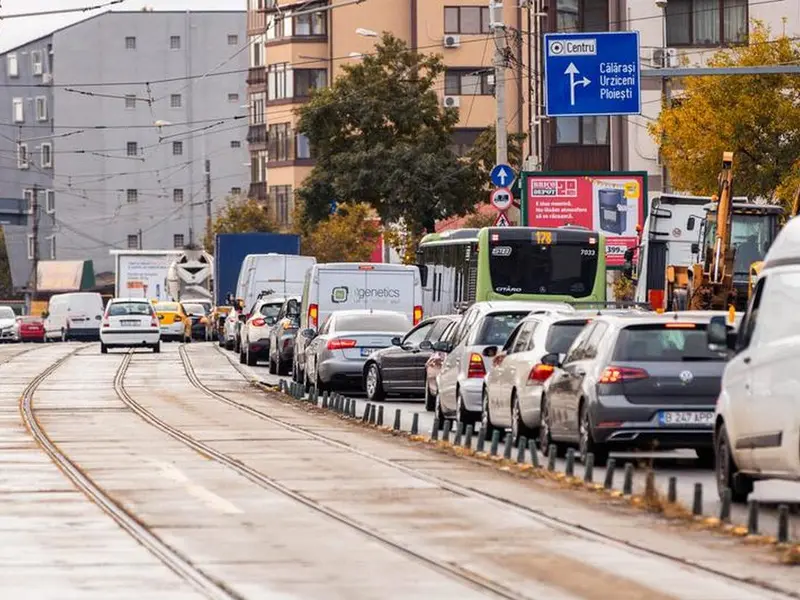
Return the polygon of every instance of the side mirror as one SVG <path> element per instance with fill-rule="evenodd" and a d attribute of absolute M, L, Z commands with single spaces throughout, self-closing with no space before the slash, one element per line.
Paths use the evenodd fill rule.
<path fill-rule="evenodd" d="M 452 343 L 445 341 L 440 341 L 433 344 L 433 349 L 438 352 L 448 353 L 452 351 Z"/>
<path fill-rule="evenodd" d="M 628 279 L 632 279 L 633 273 L 633 265 L 634 249 L 630 248 L 624 252 L 624 262 L 622 270 L 624 277 Z"/>
<path fill-rule="evenodd" d="M 419 349 L 423 351 L 430 351 L 434 349 L 434 347 L 433 343 L 429 340 L 423 340 L 419 345 Z"/>
<path fill-rule="evenodd" d="M 297 300 L 292 299 L 287 302 L 287 314 L 299 314 L 300 310 L 299 304 Z"/>
<path fill-rule="evenodd" d="M 489 358 L 495 357 L 498 353 L 498 347 L 496 346 L 487 346 L 482 352 L 482 356 Z"/>
<path fill-rule="evenodd" d="M 686 230 L 690 231 L 694 230 L 695 225 L 696 221 L 694 216 L 690 216 L 687 220 Z"/>
<path fill-rule="evenodd" d="M 545 365 L 548 365 L 554 367 L 560 367 L 561 365 L 560 357 L 558 353 L 548 353 L 542 357 L 540 362 Z"/>
<path fill-rule="evenodd" d="M 41 317 L 44 319 L 45 319 L 49 318 L 50 314 L 48 311 L 44 311 L 41 313 Z"/>
<path fill-rule="evenodd" d="M 707 328 L 707 342 L 710 349 L 717 351 L 726 349 L 730 350 L 734 350 L 736 346 L 737 334 L 733 329 L 728 327 L 726 317 L 721 316 L 712 317 Z"/>
<path fill-rule="evenodd" d="M 699 252 L 700 248 L 698 243 L 692 243 L 691 245 L 690 252 L 693 254 L 699 254 Z"/>
<path fill-rule="evenodd" d="M 401 346 L 402 341 L 400 337 L 393 337 L 391 340 L 391 345 L 396 346 Z"/>
<path fill-rule="evenodd" d="M 420 274 L 421 287 L 425 288 L 427 286 L 428 274 L 428 269 L 427 265 L 419 264 L 415 266 L 417 266 Z"/>
<path fill-rule="evenodd" d="M 315 330 L 311 328 L 306 328 L 301 331 L 301 336 L 307 340 L 311 340 L 315 338 L 317 334 Z"/>

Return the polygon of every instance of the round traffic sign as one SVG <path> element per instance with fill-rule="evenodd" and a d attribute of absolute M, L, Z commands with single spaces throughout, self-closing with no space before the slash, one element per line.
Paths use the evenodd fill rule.
<path fill-rule="evenodd" d="M 493 206 L 500 211 L 504 211 L 510 207 L 513 201 L 513 198 L 511 192 L 508 188 L 498 188 L 493 190 L 490 197 L 490 201 Z"/>

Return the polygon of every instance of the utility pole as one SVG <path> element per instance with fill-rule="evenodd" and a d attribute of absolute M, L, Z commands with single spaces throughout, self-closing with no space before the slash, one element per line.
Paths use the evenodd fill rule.
<path fill-rule="evenodd" d="M 661 68 L 665 71 L 669 66 L 667 36 L 667 16 L 666 12 L 668 0 L 656 0 L 655 5 L 662 10 L 662 55 Z M 669 108 L 669 98 L 668 77 L 665 75 L 661 77 L 661 94 L 662 110 Z M 669 173 L 665 162 L 662 156 L 662 174 L 662 193 L 668 192 L 668 179 Z M 664 141 L 664 136 L 662 133 L 661 143 L 663 147 Z M 659 149 L 659 157 L 661 154 L 661 149 Z"/>
<path fill-rule="evenodd" d="M 34 185 L 32 191 L 31 214 L 33 219 L 32 226 L 32 240 L 33 244 L 32 261 L 32 272 L 30 284 L 31 296 L 30 304 L 31 304 L 29 312 L 32 312 L 34 302 L 35 302 L 38 289 L 38 275 L 39 253 L 39 226 L 38 185 Z"/>
<path fill-rule="evenodd" d="M 205 192 L 206 196 L 205 200 L 206 208 L 206 230 L 207 236 L 210 240 L 212 229 L 212 205 L 211 182 L 211 164 L 209 159 L 205 159 Z"/>
<path fill-rule="evenodd" d="M 505 78 L 506 66 L 506 33 L 503 14 L 503 5 L 502 0 L 491 0 L 489 5 L 490 17 L 490 28 L 494 35 L 495 51 L 493 63 L 494 69 L 496 108 L 496 165 L 507 164 L 508 159 L 507 152 L 507 142 L 506 91 Z"/>

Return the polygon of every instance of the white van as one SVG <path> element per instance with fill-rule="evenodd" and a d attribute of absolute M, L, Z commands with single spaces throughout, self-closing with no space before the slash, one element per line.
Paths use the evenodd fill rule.
<path fill-rule="evenodd" d="M 800 404 L 797 391 L 800 387 L 800 242 L 800 218 L 795 217 L 788 222 L 773 243 L 767 254 L 748 307 L 737 332 L 722 316 L 713 317 L 708 327 L 709 343 L 714 347 L 728 347 L 732 354 L 724 372 L 716 409 L 714 432 L 716 459 L 716 477 L 720 494 L 730 488 L 733 501 L 744 501 L 758 479 L 782 479 L 800 482 Z"/>
<path fill-rule="evenodd" d="M 47 316 L 44 322 L 46 341 L 60 340 L 65 341 L 77 339 L 99 340 L 101 322 L 104 311 L 104 304 L 100 293 L 79 292 L 75 293 L 56 294 L 51 297 L 48 305 Z"/>
<path fill-rule="evenodd" d="M 256 255 L 248 255 L 243 262 L 243 267 L 244 272 L 239 275 L 242 283 L 241 295 L 236 296 L 243 299 L 245 307 L 249 309 L 253 306 L 262 292 L 270 292 L 278 296 L 298 296 L 302 293 L 306 274 L 309 268 L 316 264 L 316 258 L 307 256 L 289 255 L 271 253 Z M 241 290 L 237 289 L 237 295 Z"/>
<path fill-rule="evenodd" d="M 382 263 L 329 263 L 313 265 L 306 273 L 302 293 L 302 304 L 299 329 L 295 341 L 294 364 L 295 381 L 302 382 L 304 374 L 298 365 L 305 365 L 305 347 L 308 340 L 303 333 L 307 329 L 318 329 L 331 313 L 344 310 L 363 309 L 386 310 L 404 313 L 415 326 L 423 318 L 421 277 L 417 266 Z"/>

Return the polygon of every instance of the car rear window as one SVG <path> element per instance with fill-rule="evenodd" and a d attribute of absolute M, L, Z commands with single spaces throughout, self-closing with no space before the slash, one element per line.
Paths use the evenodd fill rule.
<path fill-rule="evenodd" d="M 510 312 L 506 313 L 498 313 L 487 315 L 481 324 L 474 341 L 474 345 L 492 345 L 503 346 L 511 333 L 520 321 L 530 313 L 527 312 Z"/>
<path fill-rule="evenodd" d="M 708 348 L 705 324 L 687 323 L 670 323 L 668 324 L 652 324 L 628 326 L 620 332 L 616 345 L 613 358 L 617 361 L 630 362 L 646 361 L 651 362 L 708 361 L 726 361 L 726 352 L 714 352 Z"/>
<path fill-rule="evenodd" d="M 153 311 L 152 305 L 150 303 L 138 302 L 121 302 L 117 303 L 113 303 L 109 305 L 108 316 L 142 315 L 151 315 Z"/>
<path fill-rule="evenodd" d="M 408 318 L 401 314 L 360 314 L 356 315 L 341 315 L 336 318 L 335 325 L 335 331 L 354 331 L 377 332 L 405 332 L 411 329 L 412 325 Z"/>
<path fill-rule="evenodd" d="M 267 317 L 277 317 L 278 314 L 281 308 L 282 304 L 263 304 L 259 310 L 260 314 Z"/>
<path fill-rule="evenodd" d="M 179 312 L 179 308 L 177 303 L 159 303 L 155 305 L 155 309 L 160 312 Z"/>
<path fill-rule="evenodd" d="M 202 315 L 206 315 L 206 310 L 202 305 L 196 304 L 184 304 L 184 308 L 189 314 Z"/>
<path fill-rule="evenodd" d="M 574 341 L 589 321 L 588 319 L 560 322 L 552 324 L 548 331 L 545 343 L 545 348 L 547 353 L 551 353 L 566 354 Z"/>

